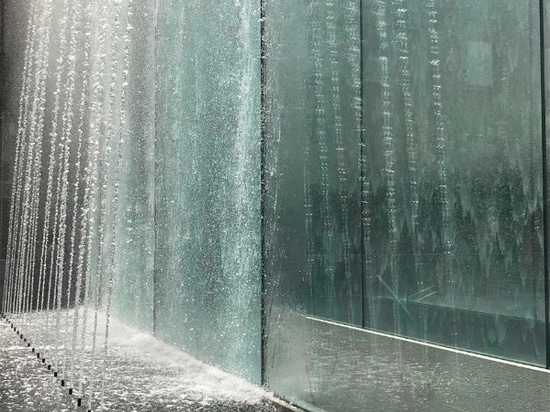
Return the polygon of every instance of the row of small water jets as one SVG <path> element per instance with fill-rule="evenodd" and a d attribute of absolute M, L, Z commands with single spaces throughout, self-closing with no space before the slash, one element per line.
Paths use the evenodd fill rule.
<path fill-rule="evenodd" d="M 101 410 L 105 405 L 104 393 L 107 377 L 104 365 L 109 349 L 109 331 L 113 290 L 116 286 L 116 252 L 121 164 L 125 127 L 125 93 L 127 84 L 130 31 L 131 0 L 42 0 L 29 2 L 29 14 L 12 191 L 5 280 L 3 286 L 2 313 L 24 342 L 72 394 L 76 395 L 78 405 Z M 91 366 L 85 366 L 78 360 L 85 351 L 91 360 Z"/>

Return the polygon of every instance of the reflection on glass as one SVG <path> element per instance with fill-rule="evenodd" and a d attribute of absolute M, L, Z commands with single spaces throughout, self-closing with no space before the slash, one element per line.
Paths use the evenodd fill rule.
<path fill-rule="evenodd" d="M 367 157 L 368 216 L 367 305 L 367 326 L 399 334 L 515 359 L 544 364 L 543 322 L 544 318 L 543 281 L 542 178 L 540 81 L 538 6 L 528 1 L 476 1 L 444 2 L 428 0 L 420 2 L 366 2 L 364 17 L 364 90 L 365 138 Z"/>
<path fill-rule="evenodd" d="M 370 0 L 352 2 L 289 0 L 266 4 L 268 52 L 266 60 L 267 114 L 266 165 L 268 172 L 265 225 L 267 243 L 268 327 L 275 329 L 283 313 L 290 311 L 351 323 L 404 336 L 539 365 L 545 365 L 543 261 L 539 5 L 527 0 L 442 1 Z M 267 348 L 275 366 L 286 344 L 273 336 Z"/>
<path fill-rule="evenodd" d="M 274 228 L 267 235 L 269 247 L 273 249 L 268 265 L 278 271 L 267 275 L 285 291 L 284 296 L 310 314 L 361 325 L 361 293 L 360 161 L 360 42 L 358 2 L 350 2 L 345 8 L 335 1 L 319 2 L 280 1 L 267 6 L 269 20 L 277 24 L 269 28 L 269 57 L 267 81 L 269 90 L 268 131 L 272 147 L 268 147 L 268 169 L 272 170 L 268 188 L 268 227 Z"/>

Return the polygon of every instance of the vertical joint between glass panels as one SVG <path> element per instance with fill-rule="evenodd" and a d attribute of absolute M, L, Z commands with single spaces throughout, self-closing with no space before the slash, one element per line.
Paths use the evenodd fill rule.
<path fill-rule="evenodd" d="M 549 346 L 550 338 L 550 304 L 549 300 L 550 292 L 548 264 L 549 266 L 548 251 L 548 178 L 546 136 L 546 102 L 545 67 L 545 23 L 544 0 L 539 0 L 540 38 L 540 50 L 541 94 L 541 127 L 542 161 L 543 203 L 542 217 L 543 229 L 543 242 L 544 248 L 543 252 L 544 260 L 544 294 L 545 302 L 544 306 L 545 312 L 545 358 L 546 368 L 550 369 L 550 350 Z"/>
<path fill-rule="evenodd" d="M 261 238 L 260 263 L 260 285 L 261 339 L 260 358 L 261 356 L 260 375 L 260 382 L 262 386 L 266 386 L 266 346 L 267 342 L 266 281 L 266 180 L 267 176 L 266 165 L 266 69 L 265 61 L 266 53 L 266 29 L 265 16 L 266 0 L 260 0 L 260 86 L 260 119 L 261 123 L 260 128 L 260 159 L 261 163 L 260 168 L 261 185 L 260 206 L 260 234 Z"/>
<path fill-rule="evenodd" d="M 363 55 L 364 45 L 363 12 L 363 0 L 359 0 L 359 37 L 361 51 L 359 59 L 360 86 L 360 103 L 359 126 L 358 136 L 360 147 L 360 204 L 361 218 L 360 222 L 361 230 L 360 245 L 362 263 L 361 266 L 361 324 L 364 329 L 366 326 L 366 273 L 367 255 L 365 247 L 365 229 L 364 216 L 367 211 L 363 209 L 365 204 L 365 186 L 366 174 L 365 170 L 366 166 L 366 154 L 364 136 L 364 89 L 363 85 L 364 73 Z"/>

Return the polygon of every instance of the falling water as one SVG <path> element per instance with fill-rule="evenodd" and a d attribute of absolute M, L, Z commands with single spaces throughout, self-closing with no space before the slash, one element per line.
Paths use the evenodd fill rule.
<path fill-rule="evenodd" d="M 81 351 L 87 351 L 87 339 L 89 310 L 94 308 L 93 319 L 93 326 L 91 348 L 91 360 L 93 366 L 95 359 L 97 328 L 97 311 L 98 307 L 96 294 L 97 290 L 98 279 L 92 279 L 92 268 L 96 244 L 101 238 L 97 236 L 99 226 L 97 219 L 99 204 L 99 185 L 98 180 L 100 148 L 99 138 L 101 134 L 102 104 L 103 90 L 102 73 L 106 71 L 105 64 L 105 10 L 106 4 L 101 5 L 94 2 L 91 8 L 92 24 L 92 32 L 98 36 L 92 38 L 90 58 L 90 65 L 92 72 L 90 83 L 91 98 L 90 105 L 89 135 L 88 150 L 88 161 L 85 170 L 85 196 L 83 208 L 86 214 L 86 225 L 82 225 L 82 232 L 85 233 L 86 249 L 81 255 L 83 263 L 82 269 L 84 280 L 83 317 L 81 335 Z M 95 375 L 94 370 L 89 380 L 90 386 L 88 395 L 88 409 L 92 404 L 93 382 Z M 84 387 L 82 371 L 80 371 L 79 394 L 84 397 Z"/>
<path fill-rule="evenodd" d="M 20 97 L 19 112 L 23 114 L 19 119 L 18 132 L 18 137 L 16 146 L 15 175 L 19 176 L 19 170 L 21 170 L 20 162 L 23 158 L 22 152 L 22 135 L 25 129 L 23 123 L 28 111 L 30 81 L 31 83 L 30 71 L 34 56 L 30 50 L 34 47 L 34 43 L 36 36 L 35 12 L 34 11 L 35 6 L 33 3 L 28 24 L 29 32 L 27 41 L 29 45 L 25 51 L 23 89 Z M 7 291 L 6 297 L 3 301 L 3 313 L 7 312 L 11 302 L 12 293 L 11 291 L 13 278 L 12 263 L 14 263 L 14 257 L 11 246 L 7 250 L 6 267 L 6 271 L 8 274 L 4 279 L 4 291 Z M 15 219 L 18 215 L 20 203 L 12 202 L 10 212 L 10 220 Z M 21 185 L 16 183 L 21 179 L 14 179 L 12 190 L 12 194 L 15 198 L 19 198 L 19 192 Z M 11 245 L 15 242 L 14 229 L 12 225 L 8 235 L 8 244 Z"/>
<path fill-rule="evenodd" d="M 349 209 L 348 205 L 349 199 L 347 191 L 348 181 L 345 154 L 346 146 L 344 140 L 344 136 L 342 114 L 342 93 L 340 89 L 339 51 L 339 45 L 337 37 L 336 18 L 333 0 L 326 3 L 327 11 L 327 23 L 328 44 L 330 51 L 330 69 L 332 104 L 333 108 L 335 137 L 337 164 L 339 212 L 342 228 L 343 256 L 344 262 L 344 276 L 349 285 L 351 285 L 352 272 L 351 255 L 352 254 L 351 239 L 349 228 Z M 354 307 L 351 303 L 353 298 L 352 287 L 347 287 L 349 319 L 355 319 L 356 315 Z"/>
<path fill-rule="evenodd" d="M 101 307 L 105 284 L 105 262 L 109 244 L 107 239 L 106 226 L 109 188 L 107 184 L 107 179 L 110 172 L 113 139 L 112 124 L 115 80 L 116 74 L 113 70 L 116 66 L 117 60 L 114 47 L 116 33 L 109 19 L 112 10 L 104 3 L 99 6 L 98 14 L 98 25 L 102 33 L 97 40 L 97 49 L 98 57 L 97 68 L 98 78 L 92 81 L 97 97 L 93 99 L 97 104 L 95 110 L 98 117 L 95 123 L 91 124 L 91 134 L 97 134 L 94 144 L 98 153 L 98 164 L 108 173 L 99 173 L 96 165 L 94 178 L 97 192 L 99 210 L 91 212 L 97 214 L 97 241 L 94 247 L 97 247 L 96 259 L 88 264 L 95 264 L 98 276 L 94 280 L 92 287 L 92 302 L 94 309 L 93 317 L 92 346 L 91 360 L 93 364 L 97 361 L 101 370 L 94 369 L 91 374 L 88 392 L 88 406 L 91 410 L 95 395 L 94 391 L 96 383 L 105 367 L 105 359 L 101 357 L 98 346 L 99 334 L 99 311 Z"/>
<path fill-rule="evenodd" d="M 397 308 L 400 303 L 399 277 L 396 266 L 396 249 L 398 237 L 398 229 L 396 213 L 395 162 L 395 149 L 391 95 L 391 88 L 389 54 L 390 43 L 387 19 L 387 5 L 385 0 L 378 0 L 376 14 L 376 24 L 380 45 L 380 53 L 379 57 L 382 110 L 383 121 L 382 130 L 385 164 L 384 168 L 386 191 L 386 197 L 389 231 L 389 244 L 388 261 L 391 285 L 379 276 L 379 280 L 395 300 L 394 313 L 396 332 L 400 334 L 401 322 L 401 308 Z"/>
<path fill-rule="evenodd" d="M 359 149 L 357 168 L 359 172 L 359 193 L 360 208 L 362 215 L 367 209 L 367 195 L 364 190 L 366 185 L 365 178 L 366 169 L 365 146 L 363 139 L 363 116 L 362 87 L 362 65 L 361 58 L 362 36 L 361 1 L 351 1 L 345 9 L 344 20 L 345 42 L 348 46 L 346 53 L 346 59 L 348 64 L 351 69 L 352 93 L 352 106 L 354 123 L 355 139 L 355 143 Z M 359 248 L 360 253 L 364 253 L 364 246 L 369 236 L 370 227 L 363 216 L 360 216 L 361 226 L 361 238 L 363 243 L 363 247 Z M 365 322 L 365 312 L 363 305 L 365 297 L 363 295 L 362 300 L 360 316 L 364 325 Z M 366 271 L 361 271 L 362 278 Z M 365 279 L 361 279 L 362 286 Z"/>
<path fill-rule="evenodd" d="M 34 57 L 34 43 L 37 37 L 36 18 L 36 3 L 31 3 L 31 11 L 29 15 L 28 27 L 27 44 L 24 57 L 22 91 L 20 97 L 19 108 L 20 118 L 19 116 L 16 144 L 14 168 L 14 176 L 12 188 L 12 200 L 10 210 L 10 221 L 14 221 L 18 213 L 20 203 L 17 201 L 19 198 L 21 161 L 22 157 L 21 153 L 23 144 L 22 134 L 26 126 L 24 124 L 28 110 L 29 98 L 29 91 L 31 79 L 30 75 L 32 60 Z M 11 274 L 15 256 L 12 253 L 12 246 L 15 240 L 14 231 L 14 225 L 11 225 L 8 235 L 8 247 L 6 259 L 6 271 L 7 275 L 4 278 L 4 290 L 6 295 L 3 300 L 3 313 L 7 313 L 10 308 L 12 279 Z"/>
<path fill-rule="evenodd" d="M 127 130 L 125 126 L 125 100 L 128 74 L 129 34 L 131 27 L 127 19 L 131 12 L 131 0 L 119 3 L 115 20 L 115 26 L 111 49 L 115 56 L 122 55 L 122 63 L 118 65 L 118 60 L 113 57 L 112 77 L 111 101 L 115 108 L 111 110 L 111 122 L 114 126 L 112 141 L 116 146 L 114 163 L 114 171 L 113 175 L 114 187 L 110 206 L 112 211 L 111 222 L 111 238 L 107 271 L 108 275 L 106 301 L 106 319 L 104 332 L 103 353 L 103 361 L 105 362 L 108 355 L 109 333 L 113 289 L 115 280 L 116 264 L 116 248 L 117 242 L 120 178 L 123 143 Z M 104 395 L 106 381 L 105 368 L 103 368 L 101 399 L 101 406 L 103 410 L 105 399 Z"/>
<path fill-rule="evenodd" d="M 327 44 L 323 35 L 324 31 L 322 26 L 323 16 L 321 12 L 323 8 L 322 2 L 313 2 L 311 8 L 311 29 L 312 33 L 311 44 L 311 52 L 314 76 L 315 125 L 314 130 L 319 153 L 320 177 L 321 212 L 323 229 L 323 234 L 322 249 L 328 251 L 333 251 L 333 237 L 334 231 L 330 207 L 330 186 L 329 161 L 329 143 L 327 133 L 327 119 L 325 95 L 325 82 L 324 77 L 325 63 L 322 51 L 322 46 Z M 327 280 L 326 291 L 331 294 L 334 290 L 334 268 L 332 263 L 329 258 L 329 253 L 323 253 L 322 264 L 322 269 Z M 308 234 L 309 237 L 314 234 Z"/>
<path fill-rule="evenodd" d="M 70 214 L 72 217 L 70 238 L 66 234 L 68 215 L 68 206 L 70 185 L 68 173 L 70 168 L 69 164 L 71 153 L 71 148 L 74 144 L 71 138 L 73 130 L 75 111 L 75 97 L 78 80 L 77 75 L 77 64 L 80 47 L 80 41 L 83 37 L 81 25 L 83 20 L 82 7 L 79 3 L 73 3 L 71 13 L 73 19 L 70 31 L 67 78 L 68 78 L 67 93 L 62 117 L 63 121 L 62 137 L 64 141 L 63 168 L 60 211 L 61 217 L 60 237 L 64 239 L 63 246 L 58 249 L 57 262 L 57 267 L 65 272 L 65 251 L 69 248 L 68 277 L 65 289 L 62 287 L 63 283 L 59 281 L 57 316 L 56 326 L 58 331 L 58 340 L 64 340 L 64 348 L 62 370 L 62 376 L 67 381 L 67 360 L 69 343 L 68 324 L 69 316 L 67 311 L 65 315 L 65 335 L 60 337 L 61 321 L 62 293 L 66 294 L 67 306 L 72 302 L 73 269 L 75 230 L 78 200 L 78 187 L 80 176 L 80 152 L 82 148 L 81 139 L 81 132 L 77 131 L 76 164 L 75 188 L 73 209 Z M 78 107 L 80 112 L 78 121 L 83 122 L 82 104 Z M 88 58 L 84 54 L 84 59 Z"/>
<path fill-rule="evenodd" d="M 409 193 L 410 214 L 409 218 L 410 230 L 413 244 L 412 247 L 415 275 L 420 277 L 417 281 L 417 287 L 418 291 L 422 291 L 426 290 L 422 268 L 420 248 L 420 243 L 418 231 L 419 203 L 417 157 L 417 137 L 415 133 L 415 121 L 413 109 L 413 101 L 411 79 L 411 54 L 409 36 L 409 26 L 408 21 L 409 15 L 409 11 L 405 0 L 394 0 L 393 5 L 395 9 L 396 19 L 396 33 L 399 55 L 400 87 L 403 98 L 407 157 L 407 162 L 409 177 Z M 424 364 L 428 366 L 429 358 L 429 352 L 428 348 L 423 348 Z M 424 337 L 427 333 L 427 328 L 424 322 Z M 422 317 L 427 318 L 427 314 L 423 313 Z M 407 300 L 411 297 L 407 295 Z"/>
<path fill-rule="evenodd" d="M 415 122 L 413 111 L 413 101 L 411 87 L 411 78 L 410 45 L 408 31 L 409 29 L 407 21 L 409 11 L 405 0 L 394 0 L 394 5 L 397 10 L 396 31 L 397 42 L 399 46 L 399 66 L 401 78 L 400 85 L 403 98 L 404 108 L 404 116 L 407 152 L 407 160 L 409 176 L 410 204 L 410 222 L 413 241 L 414 266 L 417 274 L 420 273 L 420 259 L 419 242 L 417 236 L 419 199 L 418 188 L 417 153 L 417 145 L 414 126 Z M 423 284 L 420 284 L 418 288 L 423 289 Z"/>
<path fill-rule="evenodd" d="M 45 212 L 44 221 L 44 226 L 42 229 L 42 236 L 41 249 L 39 264 L 39 277 L 38 288 L 37 309 L 42 310 L 46 309 L 45 299 L 46 295 L 46 284 L 49 284 L 46 279 L 46 273 L 47 245 L 51 243 L 49 236 L 50 214 L 52 195 L 52 186 L 54 167 L 54 162 L 56 146 L 53 140 L 50 143 L 50 151 L 48 173 L 48 183 L 46 189 L 46 204 L 44 208 Z M 39 337 L 36 343 L 37 349 L 37 355 L 44 361 L 46 354 L 46 343 L 48 330 L 44 321 L 40 328 Z M 44 22 L 40 30 L 47 30 L 49 36 L 51 17 L 49 17 L 50 21 Z M 52 10 L 52 5 L 50 1 L 46 5 L 48 11 L 48 15 L 51 16 Z"/>
<path fill-rule="evenodd" d="M 439 190 L 441 213 L 441 233 L 443 246 L 443 250 L 445 258 L 443 275 L 447 279 L 440 279 L 440 283 L 447 283 L 447 288 L 443 287 L 443 290 L 447 289 L 447 295 L 450 300 L 449 305 L 454 308 L 454 294 L 455 280 L 452 273 L 451 256 L 451 252 L 452 246 L 450 232 L 450 207 L 446 165 L 446 135 L 441 91 L 442 87 L 441 78 L 441 65 L 439 45 L 439 34 L 437 30 L 438 21 L 435 0 L 429 0 L 426 4 L 429 22 L 430 56 L 430 64 L 432 71 L 432 93 L 435 121 L 435 134 L 436 150 L 438 170 Z"/>
<path fill-rule="evenodd" d="M 32 207 L 33 202 L 35 209 L 33 215 L 36 223 L 38 216 L 37 204 L 40 194 L 40 184 L 35 180 L 39 180 L 41 175 L 42 140 L 42 136 L 44 128 L 44 123 L 46 92 L 46 83 L 48 72 L 48 60 L 50 52 L 48 43 L 50 32 L 48 27 L 51 20 L 51 4 L 46 3 L 43 7 L 38 29 L 40 33 L 41 40 L 37 51 L 37 56 L 34 91 L 30 116 L 27 121 L 28 126 L 29 152 L 33 145 L 36 152 L 32 164 L 27 164 L 27 171 L 34 175 L 35 183 L 31 195 L 35 199 L 19 199 L 25 207 L 28 201 Z M 31 249 L 36 250 L 36 235 L 30 235 L 20 232 L 19 235 L 21 241 Z M 31 264 L 33 269 L 30 272 L 27 267 L 18 277 L 27 279 L 31 281 L 31 273 L 34 273 L 34 260 Z M 24 255 L 22 248 L 20 243 L 17 253 Z M 34 145 L 30 144 L 31 139 L 35 141 Z M 29 259 L 29 254 L 25 257 Z M 25 217 L 20 219 L 24 221 Z"/>
<path fill-rule="evenodd" d="M 315 294 L 314 288 L 315 254 L 314 232 L 313 219 L 313 207 L 312 184 L 312 173 L 311 168 L 306 166 L 304 169 L 304 203 L 305 225 L 305 256 L 306 260 L 305 273 L 308 285 L 309 285 L 309 298 L 313 301 Z M 311 154 L 311 144 L 308 138 L 305 139 L 304 161 L 305 165 L 311 164 L 312 155 Z"/>
<path fill-rule="evenodd" d="M 254 273 L 259 261 L 256 245 L 259 241 L 259 220 L 249 219 L 254 216 L 259 203 L 259 196 L 254 199 L 259 183 L 259 148 L 256 142 L 249 137 L 259 135 L 257 118 L 250 115 L 259 104 L 260 91 L 258 85 L 259 64 L 256 55 L 258 48 L 257 38 L 252 32 L 256 29 L 252 22 L 258 18 L 256 14 L 257 6 L 255 0 L 244 0 L 239 5 L 239 30 L 237 37 L 242 51 L 239 55 L 239 68 L 238 80 L 235 86 L 238 91 L 238 97 L 234 136 L 230 148 L 234 159 L 231 169 L 233 190 L 227 210 L 228 218 L 222 230 L 226 235 L 222 238 L 222 253 L 224 257 L 223 269 L 232 285 L 250 283 L 249 274 Z M 230 306 L 235 308 L 235 314 L 231 314 L 228 320 L 233 326 L 227 336 L 236 344 L 227 349 L 227 358 L 234 369 L 241 368 L 239 351 L 247 347 L 252 348 L 255 343 L 249 333 L 243 333 L 241 328 L 236 327 L 242 318 L 254 318 L 255 314 L 250 312 L 250 299 L 248 293 L 227 293 L 227 299 L 231 301 Z"/>
<path fill-rule="evenodd" d="M 44 62 L 38 56 L 35 65 L 36 69 L 34 78 L 32 80 L 34 87 L 32 94 L 33 98 L 30 109 L 27 105 L 25 116 L 24 128 L 21 131 L 21 138 L 26 140 L 27 144 L 22 146 L 19 152 L 19 170 L 18 189 L 16 195 L 19 200 L 20 204 L 15 216 L 19 223 L 15 225 L 14 235 L 12 239 L 12 245 L 17 248 L 17 253 L 25 257 L 26 247 L 25 236 L 26 236 L 29 223 L 28 213 L 30 205 L 29 199 L 31 186 L 30 178 L 32 174 L 31 163 L 33 160 L 33 151 L 35 144 L 35 140 L 32 132 L 35 125 L 38 100 L 40 96 L 39 86 L 42 74 L 40 65 Z M 13 258 L 8 269 L 9 275 L 12 279 L 12 292 L 14 295 L 13 303 L 17 313 L 22 313 L 22 296 L 24 280 L 24 269 L 25 259 L 17 260 Z M 37 51 L 39 54 L 41 50 L 39 47 Z M 12 256 L 17 255 L 13 251 Z"/>
<path fill-rule="evenodd" d="M 104 395 L 100 393 L 107 379 L 105 364 L 108 355 L 110 318 L 113 289 L 116 283 L 116 256 L 121 165 L 124 135 L 127 131 L 125 115 L 130 31 L 128 20 L 131 10 L 129 1 L 86 2 L 79 0 L 45 0 L 31 3 L 25 54 L 10 218 L 9 243 L 4 284 L 3 313 L 9 314 L 19 333 L 25 328 L 26 341 L 40 360 L 90 408 L 95 407 L 99 387 L 99 408 L 104 408 Z M 90 354 L 93 369 L 86 371 L 77 357 L 79 352 Z M 49 146 L 43 150 L 44 135 L 49 139 Z"/>
<path fill-rule="evenodd" d="M 82 277 L 83 267 L 83 239 L 85 239 L 86 223 L 86 214 L 84 210 L 80 211 L 79 209 L 84 203 L 80 196 L 82 175 L 83 175 L 82 166 L 82 154 L 84 147 L 84 126 L 86 105 L 88 101 L 87 97 L 89 91 L 88 76 L 84 75 L 82 79 L 82 89 L 78 108 L 76 160 L 75 169 L 75 178 L 73 190 L 73 206 L 71 224 L 69 268 L 70 275 L 76 274 L 75 296 L 74 296 L 75 304 L 71 328 L 69 312 L 67 312 L 66 325 L 66 330 L 71 329 L 70 354 L 69 379 L 71 386 L 75 387 L 80 377 L 75 370 L 77 342 L 77 337 L 80 319 L 82 285 L 83 281 Z M 83 47 L 83 61 L 86 66 L 89 59 L 90 47 L 90 19 L 89 14 L 90 8 L 89 4 L 77 10 L 81 13 L 83 20 L 83 26 L 81 30 L 84 34 Z M 69 280 L 69 286 L 67 289 L 67 302 L 71 302 L 71 292 L 72 276 Z M 80 217 L 80 238 L 81 242 L 77 245 L 76 237 L 77 231 L 77 222 Z M 81 389 L 77 392 L 81 396 Z"/>
<path fill-rule="evenodd" d="M 69 160 L 71 153 L 71 135 L 73 127 L 74 107 L 74 97 L 76 85 L 76 60 L 77 56 L 78 40 L 81 36 L 79 31 L 80 19 L 79 6 L 73 3 L 70 13 L 73 20 L 70 29 L 70 35 L 68 56 L 62 56 L 68 59 L 67 68 L 67 88 L 62 116 L 61 145 L 63 149 L 61 160 L 60 170 L 61 186 L 58 190 L 61 194 L 58 198 L 59 216 L 60 214 L 59 227 L 59 237 L 61 240 L 58 246 L 56 258 L 56 269 L 61 272 L 58 278 L 56 298 L 57 298 L 57 311 L 56 318 L 57 342 L 63 342 L 63 354 L 57 356 L 57 369 L 60 369 L 59 364 L 62 356 L 63 365 L 60 372 L 62 380 L 65 378 L 66 370 L 67 343 L 65 337 L 61 333 L 61 320 L 62 298 L 65 289 L 70 292 L 71 288 L 69 283 L 65 284 L 65 266 L 66 252 L 68 243 L 67 232 L 67 208 L 69 185 Z"/>
<path fill-rule="evenodd" d="M 144 33 L 135 34 L 129 24 L 135 22 L 154 31 L 154 24 L 144 22 L 157 3 L 136 6 L 129 0 L 40 0 L 33 3 L 29 22 L 12 199 L 10 242 L 3 311 L 21 330 L 33 328 L 29 335 L 37 358 L 90 409 L 107 409 L 104 389 L 114 377 L 110 373 L 112 311 L 118 309 L 121 275 L 127 244 L 125 219 L 132 213 L 145 215 L 137 203 L 127 206 L 136 190 L 127 186 L 132 172 L 125 168 L 139 138 L 142 117 L 157 108 L 137 106 L 142 85 L 133 83 L 142 69 L 156 83 L 154 67 L 139 67 L 143 46 L 134 41 Z M 228 368 L 247 373 L 250 366 L 241 360 L 242 353 L 256 360 L 258 341 L 255 330 L 242 320 L 244 310 L 257 325 L 255 307 L 249 300 L 259 295 L 255 277 L 259 263 L 256 247 L 259 235 L 259 197 L 250 196 L 259 186 L 259 146 L 257 141 L 259 121 L 259 37 L 253 27 L 259 27 L 259 8 L 256 1 L 227 2 L 227 9 L 236 13 L 222 23 L 213 18 L 212 25 L 222 36 L 233 30 L 236 48 L 223 60 L 215 53 L 204 57 L 210 37 L 201 20 L 201 37 L 187 30 L 188 13 L 211 13 L 202 2 L 163 4 L 169 10 L 178 10 L 168 21 L 178 20 L 179 33 L 170 33 L 169 41 L 201 44 L 189 53 L 181 47 L 170 61 L 179 63 L 163 78 L 145 91 L 154 96 L 161 82 L 177 83 L 176 90 L 159 96 L 159 101 L 187 103 L 185 114 L 177 104 L 167 110 L 175 122 L 159 122 L 146 132 L 155 135 L 154 127 L 171 129 L 179 157 L 188 148 L 204 157 L 189 155 L 189 168 L 182 169 L 185 189 L 205 191 L 210 183 L 220 192 L 196 198 L 194 193 L 178 193 L 173 197 L 190 207 L 188 215 L 190 230 L 205 231 L 203 246 L 182 237 L 178 227 L 172 248 L 204 249 L 190 257 L 189 270 L 212 276 L 210 280 L 219 284 L 221 275 L 230 283 L 243 283 L 242 290 L 218 294 L 216 304 L 227 309 L 222 321 L 230 320 L 225 337 L 230 341 Z M 324 198 L 325 218 L 329 223 L 328 159 L 323 160 L 325 177 Z M 215 130 L 204 138 L 204 130 L 211 130 L 213 121 L 224 127 L 231 122 L 231 133 L 222 134 Z M 211 169 L 205 164 L 219 144 L 224 146 Z M 238 73 L 230 66 L 223 73 L 215 65 L 226 60 L 242 68 Z M 191 220 L 203 214 L 205 208 L 212 208 L 202 227 Z M 228 117 L 221 119 L 213 110 L 209 117 L 200 112 L 213 106 Z M 140 275 L 138 263 L 125 275 L 132 280 Z M 190 83 L 181 73 L 182 64 L 196 77 Z M 154 35 L 148 50 L 154 64 Z M 151 149 L 139 148 L 140 156 L 149 156 Z M 219 78 L 215 81 L 205 72 L 206 67 Z M 182 269 L 173 265 L 174 280 Z M 197 122 L 189 127 L 188 113 Z M 155 172 L 154 158 L 147 165 Z M 206 197 L 212 205 L 201 205 Z M 231 152 L 230 162 L 222 157 Z M 140 18 L 130 16 L 137 9 Z M 153 190 L 147 199 L 153 204 Z M 219 139 L 212 145 L 209 136 Z M 133 257 L 142 250 L 132 249 Z M 212 260 L 205 265 L 202 256 Z M 221 102 L 208 101 L 216 96 Z"/>
<path fill-rule="evenodd" d="M 43 234 L 47 237 L 42 245 L 42 255 L 44 259 L 42 263 L 45 278 L 44 287 L 48 287 L 44 293 L 46 297 L 46 311 L 45 330 L 48 335 L 51 327 L 50 322 L 50 314 L 56 307 L 60 286 L 57 285 L 63 277 L 62 268 L 56 266 L 56 257 L 57 251 L 60 247 L 61 236 L 59 220 L 59 204 L 61 196 L 61 181 L 62 167 L 56 162 L 62 155 L 63 140 L 59 128 L 62 100 L 65 95 L 65 88 L 62 88 L 66 66 L 63 61 L 67 51 L 67 35 L 68 15 L 63 14 L 60 20 L 59 29 L 59 54 L 56 60 L 54 99 L 50 137 L 50 155 L 49 159 L 47 192 L 52 194 L 50 204 L 46 204 L 46 221 Z M 49 362 L 54 366 L 54 370 L 58 371 L 58 339 L 54 344 L 54 348 L 49 355 Z M 53 226 L 50 226 L 50 210 L 53 206 L 54 210 L 53 217 Z M 68 0 L 64 0 L 63 9 L 68 9 L 69 4 Z M 54 181 L 54 174 L 57 166 L 57 176 Z M 54 330 L 59 331 L 58 323 Z"/>
<path fill-rule="evenodd" d="M 361 45 L 361 17 L 360 2 L 356 1 L 352 1 L 345 9 L 344 28 L 346 36 L 345 42 L 348 46 L 346 54 L 347 61 L 351 69 L 351 75 L 353 95 L 352 105 L 355 124 L 356 142 L 361 148 L 358 167 L 360 171 L 364 169 L 364 163 L 363 152 L 364 144 L 362 140 L 363 127 L 362 122 L 362 102 Z M 363 174 L 359 179 L 363 180 Z"/>
<path fill-rule="evenodd" d="M 314 237 L 313 212 L 314 200 L 313 202 L 312 171 L 310 166 L 312 163 L 312 143 L 307 136 L 304 143 L 304 162 L 305 166 L 303 171 L 304 175 L 304 185 L 303 189 L 304 193 L 305 236 L 305 274 L 309 288 L 309 298 L 313 303 L 315 294 L 314 285 L 315 261 L 315 244 Z M 319 59 L 319 51 L 314 48 L 314 56 Z M 312 9 L 310 19 L 315 19 Z"/>

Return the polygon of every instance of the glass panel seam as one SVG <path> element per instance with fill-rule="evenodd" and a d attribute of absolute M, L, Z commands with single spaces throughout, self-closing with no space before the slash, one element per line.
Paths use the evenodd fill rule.
<path fill-rule="evenodd" d="M 545 73 L 545 23 L 544 0 L 539 0 L 540 38 L 540 48 L 541 96 L 541 133 L 542 155 L 542 174 L 543 194 L 542 211 L 543 233 L 543 261 L 544 267 L 543 272 L 544 276 L 545 322 L 545 359 L 546 369 L 550 369 L 550 350 L 549 346 L 550 338 L 550 303 L 549 301 L 550 291 L 548 265 L 549 264 L 548 253 L 548 196 L 547 161 L 548 161 L 546 144 L 546 96 Z"/>

